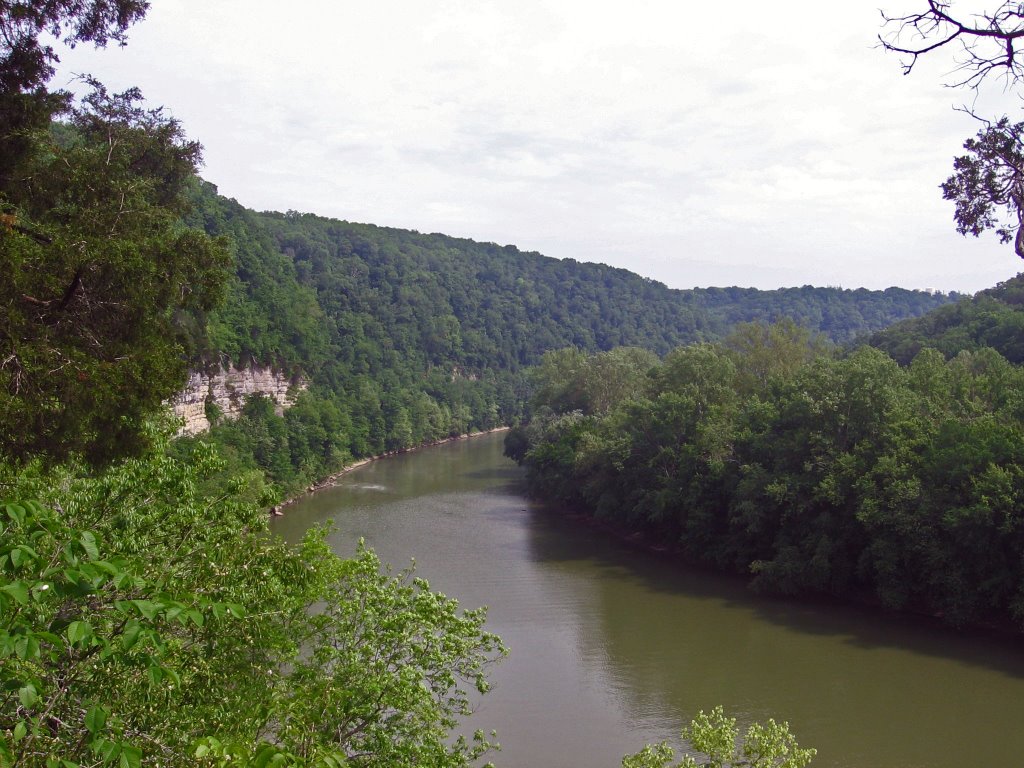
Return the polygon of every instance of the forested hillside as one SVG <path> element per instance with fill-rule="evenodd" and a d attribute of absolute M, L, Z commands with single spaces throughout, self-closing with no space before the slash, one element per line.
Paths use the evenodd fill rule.
<path fill-rule="evenodd" d="M 545 351 L 570 346 L 594 352 L 631 344 L 661 354 L 681 345 L 722 338 L 739 322 L 787 317 L 837 343 L 947 303 L 950 297 L 894 288 L 876 291 L 805 287 L 772 291 L 738 288 L 675 290 L 620 268 L 550 258 L 505 246 L 292 213 L 255 213 L 217 194 L 213 185 L 196 183 L 189 223 L 211 235 L 225 235 L 233 245 L 236 267 L 225 303 L 207 317 L 191 316 L 196 365 L 208 365 L 226 358 L 244 366 L 255 362 L 306 376 L 313 384 L 290 412 L 278 417 L 268 405 L 253 404 L 238 422 L 216 426 L 212 435 L 238 463 L 236 470 L 261 470 L 287 492 L 325 475 L 349 458 L 401 449 L 469 431 L 517 422 L 522 417 L 527 388 L 521 370 L 538 362 Z"/>
<path fill-rule="evenodd" d="M 993 348 L 1015 365 L 1024 363 L 1024 274 L 1013 278 L 956 303 L 938 308 L 918 318 L 905 320 L 870 336 L 870 344 L 886 351 L 901 363 L 908 363 L 923 347 L 932 347 L 951 357 L 963 350 L 975 350 L 987 347 Z"/>

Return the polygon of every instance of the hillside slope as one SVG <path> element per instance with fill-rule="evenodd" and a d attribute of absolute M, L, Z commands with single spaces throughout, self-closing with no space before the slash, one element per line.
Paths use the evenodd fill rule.
<path fill-rule="evenodd" d="M 990 346 L 1015 365 L 1024 363 L 1024 273 L 994 287 L 949 305 L 939 307 L 921 317 L 905 320 L 872 335 L 868 341 L 871 345 L 884 350 L 902 364 L 907 364 L 922 348 L 931 347 L 937 349 L 949 358 L 964 350 L 973 351 Z"/>
<path fill-rule="evenodd" d="M 682 345 L 722 338 L 739 322 L 789 317 L 838 343 L 940 306 L 950 298 L 896 288 L 880 291 L 804 287 L 774 291 L 735 288 L 676 290 L 623 269 L 551 258 L 507 246 L 292 213 L 257 213 L 219 195 L 211 184 L 201 184 L 195 189 L 190 225 L 232 239 L 237 267 L 225 304 L 207 317 L 192 317 L 199 366 L 229 359 L 237 365 L 260 363 L 310 380 L 310 388 L 283 418 L 256 404 L 239 421 L 213 436 L 230 444 L 243 463 L 265 468 L 278 483 L 303 482 L 321 476 L 349 457 L 391 451 L 465 432 L 514 422 L 521 416 L 525 397 L 524 370 L 549 350 L 573 345 L 591 353 L 629 344 L 662 354 Z"/>

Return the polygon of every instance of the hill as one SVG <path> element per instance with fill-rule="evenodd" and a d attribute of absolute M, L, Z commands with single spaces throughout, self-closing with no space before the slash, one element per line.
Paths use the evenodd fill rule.
<path fill-rule="evenodd" d="M 990 346 L 1015 365 L 1024 363 L 1024 273 L 993 287 L 949 305 L 939 307 L 921 317 L 904 320 L 870 336 L 869 343 L 887 352 L 902 364 L 908 364 L 923 347 L 936 348 L 949 358 L 964 350 L 973 351 Z"/>
<path fill-rule="evenodd" d="M 217 194 L 215 186 L 197 184 L 188 223 L 212 235 L 227 235 L 233 244 L 236 268 L 225 303 L 209 315 L 187 317 L 197 367 L 229 359 L 237 365 L 261 364 L 306 377 L 312 386 L 284 416 L 275 416 L 268 404 L 252 406 L 238 423 L 214 429 L 214 437 L 234 451 L 244 466 L 267 469 L 272 480 L 290 487 L 316 479 L 351 457 L 379 454 L 466 432 L 515 422 L 522 416 L 526 387 L 522 371 L 548 351 L 573 345 L 589 353 L 634 345 L 662 355 L 679 346 L 723 338 L 739 322 L 788 318 L 839 343 L 944 305 L 951 297 L 895 288 L 876 291 L 805 287 L 770 291 L 740 288 L 676 290 L 621 268 L 552 258 L 508 246 L 295 213 L 255 212 Z"/>

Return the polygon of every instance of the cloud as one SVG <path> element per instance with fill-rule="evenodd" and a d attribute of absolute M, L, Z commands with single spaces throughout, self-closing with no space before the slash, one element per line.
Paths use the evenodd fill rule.
<path fill-rule="evenodd" d="M 821 282 L 878 287 L 895 284 L 975 290 L 1014 274 L 1018 262 L 992 239 L 966 244 L 955 233 L 936 186 L 949 172 L 951 157 L 976 126 L 952 109 L 959 97 L 940 86 L 936 63 L 905 79 L 894 60 L 872 48 L 879 24 L 876 9 L 798 0 L 780 7 L 746 1 L 722 7 L 647 0 L 624 6 L 576 0 L 497 2 L 383 0 L 356 10 L 335 2 L 308 0 L 288 10 L 262 0 L 227 0 L 203 4 L 164 0 L 133 33 L 129 48 L 96 53 L 80 48 L 68 55 L 66 69 L 87 68 L 115 86 L 139 84 L 154 101 L 167 103 L 206 147 L 207 175 L 222 191 L 255 208 L 293 209 L 519 245 L 558 256 L 624 265 L 678 287 L 747 281 L 760 287 Z M 986 95 L 985 109 L 1010 110 L 1009 95 Z"/>

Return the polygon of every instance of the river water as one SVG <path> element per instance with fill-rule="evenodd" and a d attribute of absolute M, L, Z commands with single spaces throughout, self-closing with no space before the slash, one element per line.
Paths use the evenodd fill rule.
<path fill-rule="evenodd" d="M 741 581 L 685 570 L 663 558 L 638 551 L 525 499 L 519 469 L 502 456 L 502 433 L 426 449 L 374 462 L 343 476 L 338 485 L 306 498 L 273 523 L 276 531 L 292 541 L 311 525 L 333 519 L 332 544 L 341 555 L 351 555 L 361 537 L 398 570 L 415 558 L 418 574 L 466 607 L 489 606 L 488 629 L 501 635 L 511 654 L 492 673 L 493 690 L 480 703 L 469 728 L 496 729 L 503 749 L 490 757 L 501 768 L 611 768 L 648 742 L 677 739 L 680 728 L 699 710 L 721 705 L 742 724 L 771 717 L 788 721 L 801 744 L 819 749 L 813 768 L 955 768 L 1024 765 L 1024 642 L 955 633 L 917 620 L 882 615 L 865 609 L 767 599 L 752 595 Z"/>

